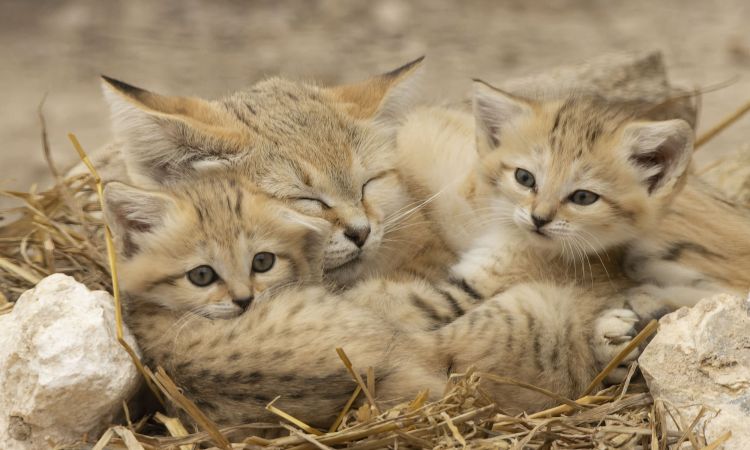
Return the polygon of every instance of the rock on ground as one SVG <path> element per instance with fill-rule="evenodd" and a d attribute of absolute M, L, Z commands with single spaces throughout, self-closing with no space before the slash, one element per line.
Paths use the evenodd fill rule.
<path fill-rule="evenodd" d="M 80 441 L 86 432 L 90 436 L 97 435 L 122 408 L 122 402 L 134 394 L 139 382 L 139 375 L 128 355 L 115 339 L 113 298 L 104 291 L 91 291 L 67 275 L 55 274 L 46 278 L 20 297 L 11 313 L 0 316 L 0 431 L 0 447 L 6 450 L 37 450 Z M 135 348 L 135 341 L 126 329 L 126 340 Z"/>
<path fill-rule="evenodd" d="M 689 424 L 703 405 L 710 408 L 696 428 L 701 429 L 705 426 L 706 437 L 710 443 L 731 429 L 732 438 L 724 444 L 724 449 L 747 449 L 750 442 L 750 300 L 730 295 L 720 295 L 700 301 L 694 308 L 683 308 L 661 319 L 659 332 L 638 360 L 653 397 L 680 409 Z"/>

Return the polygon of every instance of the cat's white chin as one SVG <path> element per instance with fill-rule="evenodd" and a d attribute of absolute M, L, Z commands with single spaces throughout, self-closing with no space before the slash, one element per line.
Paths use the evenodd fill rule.
<path fill-rule="evenodd" d="M 214 319 L 225 320 L 234 318 L 240 316 L 245 310 L 234 305 L 226 304 L 217 304 L 204 307 L 200 312 L 200 314 L 209 319 Z"/>
<path fill-rule="evenodd" d="M 549 252 L 551 251 L 561 253 L 563 250 L 563 241 L 558 237 L 549 233 L 539 232 L 535 230 L 529 230 L 527 229 L 523 231 L 525 239 L 530 247 Z"/>
<path fill-rule="evenodd" d="M 333 268 L 326 268 L 324 273 L 325 278 L 339 285 L 347 285 L 352 283 L 360 277 L 363 271 L 363 259 L 360 255 L 348 261 Z"/>

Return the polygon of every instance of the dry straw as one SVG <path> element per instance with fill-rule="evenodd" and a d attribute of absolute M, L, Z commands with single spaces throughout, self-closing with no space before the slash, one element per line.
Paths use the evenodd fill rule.
<path fill-rule="evenodd" d="M 92 289 L 105 289 L 115 294 L 117 337 L 158 397 L 166 397 L 184 411 L 201 430 L 191 434 L 178 419 L 159 414 L 132 424 L 126 407 L 127 426 L 114 426 L 103 434 L 93 448 L 162 449 L 168 448 L 186 450 L 202 445 L 220 449 L 253 449 L 257 448 L 300 449 L 456 448 L 499 449 L 627 448 L 664 449 L 689 441 L 695 449 L 716 449 L 732 435 L 729 431 L 713 442 L 706 442 L 700 426 L 711 414 L 704 409 L 688 420 L 674 407 L 652 399 L 642 382 L 633 382 L 636 366 L 632 365 L 626 382 L 591 394 L 600 382 L 629 352 L 657 329 L 653 322 L 593 380 L 583 397 L 573 400 L 513 379 L 471 371 L 453 377 L 444 397 L 438 401 L 427 402 L 428 392 L 421 392 L 412 400 L 382 411 L 375 401 L 375 368 L 367 368 L 365 380 L 342 350 L 338 350 L 343 363 L 357 383 L 355 390 L 328 432 L 313 428 L 271 404 L 266 407 L 282 419 L 278 424 L 259 423 L 220 428 L 181 392 L 165 371 L 159 367 L 155 373 L 142 365 L 135 353 L 122 338 L 122 319 L 111 234 L 101 218 L 101 180 L 74 135 L 70 135 L 71 141 L 91 173 L 66 178 L 60 175 L 51 158 L 43 116 L 40 112 L 44 155 L 56 182 L 50 190 L 37 192 L 35 185 L 28 192 L 0 191 L 4 195 L 20 200 L 24 205 L 2 212 L 7 221 L 0 227 L 0 314 L 10 312 L 15 298 L 47 275 L 59 272 L 69 274 Z M 505 383 L 547 395 L 559 406 L 530 414 L 509 414 L 483 394 L 479 380 L 488 383 Z M 748 103 L 696 141 L 700 146 L 750 110 Z M 162 426 L 162 433 L 144 433 L 145 429 L 160 429 L 154 425 Z M 269 433 L 278 435 L 280 431 L 288 435 L 271 439 Z M 358 399 L 364 402 L 362 407 L 352 409 Z"/>

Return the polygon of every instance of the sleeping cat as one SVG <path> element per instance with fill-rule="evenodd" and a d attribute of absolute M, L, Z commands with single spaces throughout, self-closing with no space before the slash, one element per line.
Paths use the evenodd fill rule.
<path fill-rule="evenodd" d="M 394 153 L 396 125 L 409 108 L 417 82 L 421 58 L 395 70 L 359 83 L 330 87 L 273 77 L 217 101 L 159 95 L 104 76 L 105 97 L 111 106 L 115 140 L 94 162 L 107 180 L 118 180 L 147 188 L 175 182 L 195 172 L 223 171 L 231 167 L 240 171 L 263 191 L 301 213 L 326 220 L 334 226 L 325 253 L 324 264 L 327 279 L 345 286 L 363 277 L 414 271 L 424 274 L 439 273 L 454 257 L 439 241 L 404 183 L 398 170 Z"/>
<path fill-rule="evenodd" d="M 477 81 L 474 96 L 474 115 L 436 108 L 417 111 L 408 118 L 398 137 L 402 171 L 422 187 L 424 197 L 443 192 L 429 205 L 432 220 L 441 226 L 442 234 L 455 251 L 470 250 L 455 268 L 455 273 L 485 295 L 500 291 L 518 281 L 533 279 L 576 279 L 579 285 L 588 286 L 602 296 L 636 285 L 623 274 L 623 249 L 655 241 L 646 247 L 668 258 L 673 254 L 657 248 L 679 246 L 676 256 L 703 258 L 701 273 L 720 282 L 719 273 L 735 273 L 728 265 L 736 265 L 750 272 L 747 235 L 738 224 L 750 224 L 745 213 L 711 198 L 698 180 L 687 180 L 688 187 L 682 192 L 693 148 L 693 131 L 686 121 L 659 116 L 656 111 L 635 103 L 618 103 L 587 95 L 574 95 L 559 101 L 535 101 L 514 96 Z M 672 307 L 699 300 L 705 292 L 688 284 Z M 651 280 L 647 265 L 640 261 L 630 265 L 634 272 L 642 271 L 635 281 Z M 721 209 L 731 224 L 723 224 L 710 211 Z M 713 230 L 718 236 L 701 236 L 700 228 Z M 483 272 L 496 274 L 478 280 L 474 279 Z M 724 255 L 732 255 L 730 260 L 719 261 Z"/>
<path fill-rule="evenodd" d="M 264 405 L 280 394 L 279 407 L 314 426 L 329 425 L 350 395 L 355 385 L 334 350 L 342 346 L 358 370 L 375 367 L 378 401 L 385 405 L 412 397 L 421 389 L 429 388 L 433 399 L 441 395 L 451 372 L 461 373 L 469 366 L 517 378 L 571 397 L 578 396 L 597 371 L 631 340 L 636 316 L 629 309 L 610 309 L 611 299 L 600 300 L 577 288 L 534 283 L 518 285 L 493 298 L 484 299 L 459 284 L 421 281 L 368 280 L 341 294 L 320 284 L 323 256 L 331 229 L 328 220 L 303 215 L 261 192 L 242 175 L 227 173 L 188 178 L 161 191 L 149 191 L 112 181 L 105 189 L 105 214 L 116 238 L 119 273 L 126 310 L 126 322 L 137 337 L 147 363 L 164 367 L 186 393 L 210 418 L 222 425 L 275 420 Z M 484 388 L 504 408 L 530 410 L 547 406 L 550 400 L 533 392 L 489 383 Z"/>

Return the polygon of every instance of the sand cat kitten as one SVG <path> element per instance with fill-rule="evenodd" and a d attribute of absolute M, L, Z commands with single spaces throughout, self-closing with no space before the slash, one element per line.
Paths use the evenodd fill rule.
<path fill-rule="evenodd" d="M 635 103 L 616 103 L 589 96 L 573 96 L 559 101 L 541 102 L 516 97 L 477 82 L 474 97 L 474 117 L 459 112 L 431 109 L 413 114 L 399 133 L 399 146 L 405 169 L 430 194 L 443 191 L 433 203 L 433 220 L 441 225 L 445 236 L 457 251 L 473 247 L 454 271 L 470 281 L 481 267 L 498 274 L 488 286 L 473 286 L 485 294 L 528 278 L 560 279 L 573 278 L 603 295 L 634 285 L 622 273 L 622 247 L 657 233 L 677 216 L 669 211 L 700 213 L 690 209 L 690 196 L 678 194 L 685 182 L 692 151 L 693 131 L 684 120 L 666 120 Z M 426 160 L 437 162 L 425 167 L 419 163 Z"/>
<path fill-rule="evenodd" d="M 342 345 L 358 369 L 375 366 L 379 397 L 383 404 L 408 398 L 427 387 L 435 398 L 441 394 L 451 371 L 460 371 L 469 366 L 517 377 L 574 398 L 607 360 L 622 349 L 632 335 L 635 316 L 630 310 L 605 310 L 604 302 L 593 299 L 580 308 L 570 307 L 587 293 L 574 289 L 531 284 L 517 286 L 496 297 L 479 303 L 460 287 L 448 290 L 422 282 L 372 280 L 340 295 L 319 284 L 328 221 L 304 216 L 261 193 L 244 178 L 227 173 L 218 176 L 189 179 L 162 192 L 148 191 L 113 182 L 105 188 L 106 217 L 116 236 L 119 272 L 127 308 L 126 321 L 136 335 L 148 363 L 165 367 L 189 396 L 219 425 L 275 420 L 264 407 L 275 396 L 282 395 L 279 405 L 286 411 L 314 425 L 329 425 L 355 387 L 333 349 Z M 488 383 L 485 389 L 506 409 L 533 409 L 547 406 L 548 398 Z M 406 309 L 391 310 L 386 304 L 392 300 L 395 305 L 413 305 L 412 316 L 404 316 Z M 420 314 L 429 320 L 416 327 Z"/>
<path fill-rule="evenodd" d="M 405 266 L 417 269 L 441 268 L 452 257 L 438 241 L 401 179 L 394 156 L 395 126 L 408 108 L 416 83 L 421 58 L 395 70 L 359 83 L 329 87 L 277 78 L 269 79 L 217 101 L 160 95 L 105 77 L 104 92 L 111 107 L 116 141 L 100 158 L 108 165 L 102 170 L 110 177 L 146 188 L 170 183 L 192 173 L 238 168 L 263 191 L 282 200 L 301 213 L 326 219 L 335 227 L 327 246 L 324 264 L 328 279 L 346 285 L 364 276 L 388 273 Z"/>

